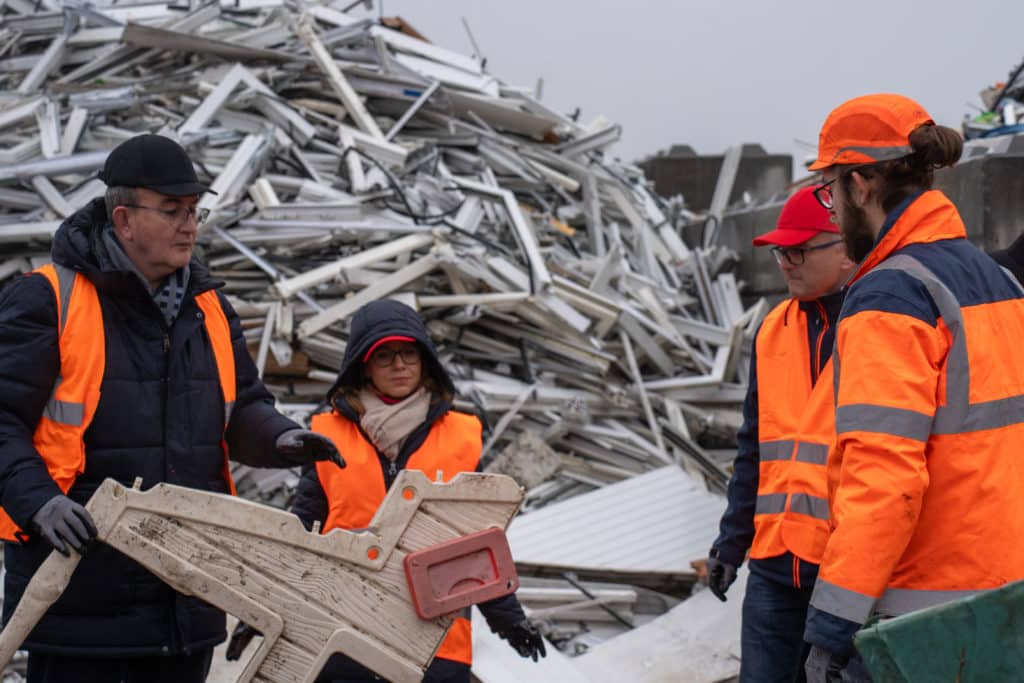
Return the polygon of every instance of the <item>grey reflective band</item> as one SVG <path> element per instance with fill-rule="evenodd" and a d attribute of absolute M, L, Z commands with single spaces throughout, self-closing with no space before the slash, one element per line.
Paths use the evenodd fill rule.
<path fill-rule="evenodd" d="M 59 333 L 62 334 L 67 323 L 70 301 L 75 282 L 76 272 L 63 266 L 54 263 L 53 266 L 57 276 L 58 283 L 60 307 L 59 315 L 60 325 Z"/>
<path fill-rule="evenodd" d="M 1024 287 L 1017 279 L 1013 272 L 1004 266 L 1000 265 L 1000 267 L 1009 279 L 1012 285 L 1015 289 L 1019 295 L 1024 295 Z"/>
<path fill-rule="evenodd" d="M 805 442 L 800 442 L 797 448 L 796 460 L 800 462 L 822 465 L 827 463 L 829 449 L 829 445 Z"/>
<path fill-rule="evenodd" d="M 878 602 L 875 611 L 885 616 L 896 616 L 942 604 L 985 592 L 985 590 L 927 590 L 905 589 L 888 589 Z"/>
<path fill-rule="evenodd" d="M 230 402 L 225 402 L 224 406 L 225 410 L 225 428 L 230 420 L 234 405 L 234 401 Z"/>
<path fill-rule="evenodd" d="M 792 455 L 795 442 L 792 440 L 781 440 L 777 441 L 767 441 L 759 443 L 759 457 L 760 461 L 768 461 L 789 460 Z"/>
<path fill-rule="evenodd" d="M 827 500 L 823 498 L 802 493 L 795 493 L 791 495 L 791 500 L 789 511 L 807 515 L 822 520 L 829 520 L 829 508 Z"/>
<path fill-rule="evenodd" d="M 772 514 L 784 512 L 787 498 L 787 494 L 783 493 L 757 495 L 755 514 Z"/>
<path fill-rule="evenodd" d="M 932 430 L 932 417 L 918 412 L 905 409 L 865 404 L 855 404 L 838 407 L 836 411 L 836 433 L 841 434 L 856 431 L 880 433 L 926 442 Z"/>
<path fill-rule="evenodd" d="M 861 146 L 851 146 L 840 148 L 836 153 L 833 160 L 837 158 L 843 153 L 847 151 L 854 151 L 865 155 L 877 162 L 895 159 L 907 156 L 913 152 L 912 147 L 905 145 L 903 146 L 873 147 Z"/>
<path fill-rule="evenodd" d="M 819 576 L 816 581 L 810 604 L 819 610 L 859 624 L 865 623 L 872 612 L 876 599 L 872 597 L 841 587 L 824 580 Z"/>
<path fill-rule="evenodd" d="M 55 398 L 51 397 L 44 409 L 43 415 L 49 419 L 58 423 L 71 426 L 81 426 L 84 420 L 84 405 L 80 403 L 74 403 L 62 401 Z"/>
<path fill-rule="evenodd" d="M 471 607 L 466 607 L 459 611 L 459 616 L 470 621 L 471 617 Z"/>
<path fill-rule="evenodd" d="M 1024 420 L 1024 396 L 1019 395 L 999 400 L 975 403 L 968 406 L 965 416 L 954 415 L 941 409 L 937 411 L 933 433 L 938 434 L 954 434 L 972 432 L 1001 428 L 1020 423 Z"/>

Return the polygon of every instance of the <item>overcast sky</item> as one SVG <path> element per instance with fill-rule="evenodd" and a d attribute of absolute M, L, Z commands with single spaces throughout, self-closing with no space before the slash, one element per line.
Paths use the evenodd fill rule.
<path fill-rule="evenodd" d="M 738 142 L 759 142 L 771 153 L 790 153 L 800 161 L 815 150 L 817 133 L 828 112 L 847 98 L 872 92 L 898 92 L 918 100 L 938 123 L 958 128 L 971 103 L 980 107 L 979 90 L 1007 77 L 1024 56 L 1024 0 L 861 0 L 841 3 L 756 0 L 685 1 L 621 0 L 376 0 L 373 14 L 400 15 L 433 42 L 468 55 L 474 51 L 460 19 L 465 16 L 487 62 L 487 71 L 507 83 L 532 87 L 543 77 L 543 102 L 565 113 L 579 108 L 584 123 L 601 114 L 625 128 L 613 155 L 632 161 L 675 143 L 688 143 L 701 154 L 719 153 Z"/>

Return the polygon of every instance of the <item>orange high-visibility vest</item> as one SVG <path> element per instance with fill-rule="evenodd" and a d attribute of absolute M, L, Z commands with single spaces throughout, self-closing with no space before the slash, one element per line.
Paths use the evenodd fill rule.
<path fill-rule="evenodd" d="M 355 423 L 335 413 L 314 415 L 311 422 L 312 430 L 330 438 L 343 456 L 347 466 L 343 469 L 327 461 L 316 463 L 317 475 L 328 500 L 328 514 L 322 529 L 323 534 L 334 528 L 350 529 L 367 527 L 386 495 L 385 480 L 376 449 L 363 437 Z M 450 411 L 433 424 L 424 442 L 408 461 L 406 469 L 421 470 L 434 481 L 439 474 L 445 483 L 461 472 L 475 472 L 482 449 L 481 424 L 475 416 Z M 457 617 L 435 656 L 472 665 L 471 624 L 467 618 Z"/>
<path fill-rule="evenodd" d="M 810 349 L 808 345 L 807 316 L 793 300 L 786 300 L 771 311 L 763 322 L 755 343 L 759 413 L 759 480 L 754 520 L 755 535 L 750 552 L 750 558 L 761 559 L 779 556 L 788 551 L 803 560 L 816 564 L 820 562 L 829 534 L 826 463 L 834 429 L 831 370 L 827 365 L 812 388 Z"/>
<path fill-rule="evenodd" d="M 84 435 L 96 413 L 105 367 L 105 339 L 102 310 L 96 288 L 89 279 L 63 266 L 48 264 L 35 271 L 46 277 L 54 290 L 58 314 L 60 370 L 53 392 L 33 435 L 34 447 L 43 459 L 54 481 L 65 495 L 86 467 Z M 212 345 L 225 404 L 225 429 L 236 397 L 235 363 L 228 320 L 214 290 L 197 295 L 196 301 L 204 315 L 205 326 Z M 0 508 L 0 538 L 14 542 L 22 532 L 6 513 Z M 230 473 L 225 446 L 224 476 L 233 495 L 235 488 Z"/>

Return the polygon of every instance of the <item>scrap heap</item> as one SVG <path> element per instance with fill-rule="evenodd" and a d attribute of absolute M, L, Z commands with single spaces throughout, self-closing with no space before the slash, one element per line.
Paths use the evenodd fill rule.
<path fill-rule="evenodd" d="M 667 206 L 650 191 L 639 168 L 612 160 L 606 152 L 622 130 L 601 118 L 586 124 L 548 108 L 528 89 L 508 85 L 486 72 L 480 60 L 431 44 L 401 19 L 368 18 L 338 2 L 297 5 L 276 0 L 248 0 L 203 4 L 118 4 L 65 7 L 56 0 L 3 0 L 0 14 L 0 282 L 48 261 L 49 241 L 62 219 L 105 190 L 95 174 L 114 145 L 145 131 L 178 138 L 217 193 L 203 196 L 199 206 L 213 211 L 200 233 L 198 254 L 220 279 L 242 319 L 258 367 L 285 412 L 303 421 L 320 406 L 344 353 L 348 319 L 360 305 L 381 297 L 397 297 L 421 312 L 459 389 L 458 409 L 479 413 L 485 422 L 484 460 L 492 469 L 513 474 L 528 488 L 527 512 L 660 468 L 684 469 L 685 487 L 722 492 L 745 385 L 744 352 L 767 306 L 762 302 L 744 310 L 729 249 L 686 244 L 680 236 L 678 207 Z M 242 471 L 235 474 L 243 495 L 286 506 L 296 474 Z M 693 579 L 688 556 L 675 558 L 672 572 Z M 706 548 L 715 531 L 713 521 L 692 547 Z"/>

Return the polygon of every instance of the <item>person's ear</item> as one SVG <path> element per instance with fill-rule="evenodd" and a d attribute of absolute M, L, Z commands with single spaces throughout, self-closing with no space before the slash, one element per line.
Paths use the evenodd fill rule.
<path fill-rule="evenodd" d="M 133 233 L 132 227 L 129 220 L 130 216 L 129 209 L 123 206 L 116 206 L 112 213 L 112 221 L 116 236 L 123 241 L 131 241 Z"/>
<path fill-rule="evenodd" d="M 850 191 L 850 195 L 855 205 L 859 208 L 863 208 L 867 206 L 871 200 L 874 194 L 874 189 L 873 185 L 869 179 L 856 170 L 850 173 L 848 186 Z"/>

